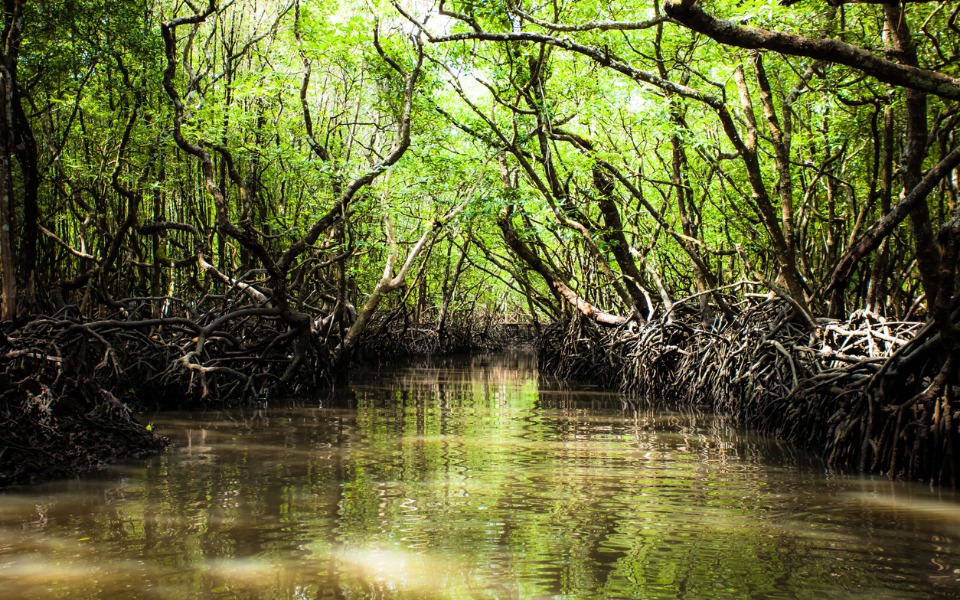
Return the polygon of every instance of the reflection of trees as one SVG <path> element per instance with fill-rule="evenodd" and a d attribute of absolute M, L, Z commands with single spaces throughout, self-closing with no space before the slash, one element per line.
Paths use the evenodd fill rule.
<path fill-rule="evenodd" d="M 508 403 L 500 401 L 504 386 L 517 386 L 516 374 L 488 368 L 477 374 L 466 368 L 451 372 L 427 369 L 405 372 L 398 382 L 403 391 L 393 397 L 373 390 L 358 394 L 359 417 L 370 419 L 358 428 L 387 445 L 374 453 L 399 452 L 400 475 L 372 487 L 367 500 L 416 495 L 421 509 L 429 513 L 420 520 L 417 541 L 431 540 L 431 551 L 488 564 L 511 580 L 521 594 L 588 594 L 600 589 L 612 595 L 708 590 L 717 577 L 738 585 L 749 579 L 751 590 L 774 589 L 787 572 L 779 567 L 753 574 L 760 558 L 782 566 L 787 561 L 775 559 L 779 545 L 752 523 L 762 502 L 762 480 L 743 482 L 758 451 L 753 444 L 739 441 L 728 421 L 696 413 L 661 414 L 648 407 L 632 406 L 616 395 L 572 390 L 519 390 Z M 377 527 L 367 522 L 361 534 L 379 533 L 385 543 L 403 512 L 396 501 L 394 514 L 379 512 Z M 702 556 L 713 553 L 729 555 L 721 568 Z M 414 438 L 400 449 L 395 437 L 398 431 Z M 362 498 L 357 497 L 357 523 L 363 523 Z M 377 465 L 364 463 L 365 473 Z"/>
<path fill-rule="evenodd" d="M 78 523 L 63 506 L 48 507 L 51 533 L 78 537 L 90 531 L 103 553 L 139 562 L 144 587 L 166 585 L 207 595 L 339 597 L 579 596 L 652 597 L 776 596 L 800 589 L 836 590 L 876 576 L 879 559 L 864 554 L 866 547 L 892 541 L 851 539 L 842 514 L 795 514 L 809 507 L 803 479 L 785 481 L 757 458 L 769 452 L 762 441 L 736 434 L 728 421 L 696 413 L 663 413 L 596 391 L 540 389 L 530 357 L 519 355 L 504 359 L 476 358 L 438 368 L 423 363 L 354 380 L 351 391 L 357 409 L 290 407 L 281 409 L 219 412 L 164 424 L 179 431 L 180 451 L 152 460 L 146 470 L 106 482 L 104 494 Z M 883 531 L 886 515 L 871 506 L 876 531 Z M 947 548 L 935 557 L 949 565 L 951 549 Z"/>

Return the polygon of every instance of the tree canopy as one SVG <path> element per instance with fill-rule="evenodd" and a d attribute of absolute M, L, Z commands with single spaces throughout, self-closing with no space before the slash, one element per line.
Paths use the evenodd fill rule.
<path fill-rule="evenodd" d="M 279 0 L 101 2 L 5 0 L 0 124 L 3 320 L 20 322 L 36 314 L 72 314 L 186 328 L 196 335 L 179 364 L 202 377 L 219 372 L 250 381 L 237 364 L 213 365 L 208 342 L 236 348 L 280 348 L 290 361 L 267 378 L 285 382 L 307 361 L 340 364 L 372 321 L 383 318 L 435 323 L 494 314 L 506 319 L 552 320 L 572 311 L 607 326 L 671 318 L 680 310 L 731 317 L 731 303 L 744 294 L 773 293 L 789 302 L 801 322 L 863 309 L 892 319 L 930 317 L 950 351 L 958 351 L 956 274 L 960 227 L 957 199 L 960 8 L 946 2 L 668 0 L 664 3 L 577 2 L 540 4 L 513 0 L 334 2 Z M 239 322 L 271 323 L 273 334 L 251 344 L 229 328 Z"/>

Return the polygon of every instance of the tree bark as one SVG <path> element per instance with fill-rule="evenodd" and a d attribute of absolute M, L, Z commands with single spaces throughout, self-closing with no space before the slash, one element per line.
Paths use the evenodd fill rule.
<path fill-rule="evenodd" d="M 9 116 L 10 80 L 8 71 L 4 67 L 0 67 L 0 277 L 2 277 L 2 305 L 0 305 L 0 321 L 7 322 L 13 321 L 16 314 L 17 302 L 17 286 L 14 235 L 13 210 L 10 170 L 10 137 Z"/>
<path fill-rule="evenodd" d="M 22 38 L 22 23 L 25 0 L 4 0 L 5 18 L 3 36 L 3 65 L 7 82 L 6 96 L 7 110 L 5 125 L 9 126 L 8 150 L 17 160 L 22 181 L 22 193 L 21 202 L 23 217 L 20 242 L 19 266 L 23 286 L 22 293 L 25 306 L 20 307 L 32 311 L 35 307 L 35 287 L 38 237 L 38 196 L 40 181 L 37 144 L 31 127 L 23 107 L 18 75 L 19 58 Z M 12 171 L 7 171 L 10 178 L 8 185 L 12 185 Z M 12 199 L 13 188 L 9 187 L 7 192 Z"/>
<path fill-rule="evenodd" d="M 549 287 L 582 315 L 600 324 L 614 326 L 626 323 L 628 319 L 624 317 L 606 312 L 599 309 L 579 296 L 563 279 L 548 266 L 520 239 L 511 222 L 512 215 L 514 209 L 513 205 L 508 205 L 501 213 L 498 219 L 498 224 L 509 247 L 519 257 L 544 279 Z"/>
<path fill-rule="evenodd" d="M 927 96 L 925 92 L 909 88 L 905 91 L 906 107 L 906 132 L 902 158 L 903 186 L 902 198 L 906 197 L 922 182 L 922 167 L 925 156 L 928 137 L 927 118 Z M 939 284 L 937 273 L 940 257 L 933 231 L 928 202 L 917 202 L 910 212 L 911 227 L 915 242 L 918 267 L 929 303 L 936 297 Z M 885 29 L 893 43 L 893 47 L 903 64 L 916 67 L 918 61 L 916 48 L 905 16 L 899 6 L 885 6 Z"/>

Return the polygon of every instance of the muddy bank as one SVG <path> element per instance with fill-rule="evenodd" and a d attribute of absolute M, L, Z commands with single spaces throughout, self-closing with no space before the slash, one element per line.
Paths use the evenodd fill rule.
<path fill-rule="evenodd" d="M 130 407 L 103 390 L 101 400 L 91 402 L 73 395 L 56 395 L 46 387 L 38 393 L 26 390 L 20 393 L 4 394 L 2 422 L 0 426 L 3 447 L 0 451 L 0 489 L 52 479 L 69 477 L 92 471 L 117 460 L 140 457 L 159 452 L 168 447 L 168 440 L 151 432 L 132 416 Z"/>
<path fill-rule="evenodd" d="M 733 321 L 718 316 L 705 322 L 693 314 L 677 314 L 670 320 L 608 328 L 578 317 L 550 325 L 537 345 L 541 371 L 561 377 L 585 379 L 656 401 L 708 409 L 733 416 L 740 425 L 821 453 L 832 466 L 955 486 L 960 479 L 954 449 L 960 442 L 960 415 L 954 399 L 960 378 L 932 328 L 923 323 L 891 321 L 860 310 L 845 321 L 822 319 L 807 323 L 795 318 L 792 309 L 780 300 L 752 300 L 738 305 Z"/>
<path fill-rule="evenodd" d="M 93 349 L 81 342 L 79 347 L 64 337 L 40 337 L 22 329 L 0 335 L 0 489 L 56 478 L 75 476 L 121 459 L 142 456 L 162 451 L 170 441 L 153 433 L 134 417 L 136 389 L 144 384 L 143 362 L 132 361 L 129 370 L 124 368 L 127 356 L 100 351 L 94 355 Z"/>
<path fill-rule="evenodd" d="M 244 403 L 309 394 L 349 375 L 349 366 L 413 356 L 480 350 L 493 350 L 532 341 L 532 329 L 522 325 L 505 324 L 493 318 L 452 320 L 441 329 L 436 323 L 413 323 L 400 319 L 374 321 L 347 362 L 335 371 L 323 340 L 318 337 L 299 361 L 275 341 L 288 337 L 273 320 L 246 319 L 241 328 L 220 332 L 197 353 L 198 339 L 193 328 L 132 315 L 128 318 L 92 321 L 39 318 L 0 335 L 0 489 L 55 478 L 75 476 L 120 459 L 138 457 L 162 451 L 170 443 L 134 417 L 138 410 L 188 409 Z"/>

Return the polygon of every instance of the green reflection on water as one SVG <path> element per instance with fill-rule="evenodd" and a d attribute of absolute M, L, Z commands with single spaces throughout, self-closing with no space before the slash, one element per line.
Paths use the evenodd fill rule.
<path fill-rule="evenodd" d="M 770 461 L 775 445 L 734 433 L 722 419 L 631 408 L 617 395 L 541 388 L 530 356 L 519 354 L 359 374 L 337 403 L 205 414 L 157 415 L 151 420 L 180 447 L 164 455 L 80 481 L 46 485 L 23 494 L 0 496 L 0 595 L 4 598 L 540 598 L 741 598 L 954 597 L 958 592 L 960 510 L 952 494 L 936 496 L 913 485 L 823 475 L 811 467 L 799 468 L 785 457 Z"/>

